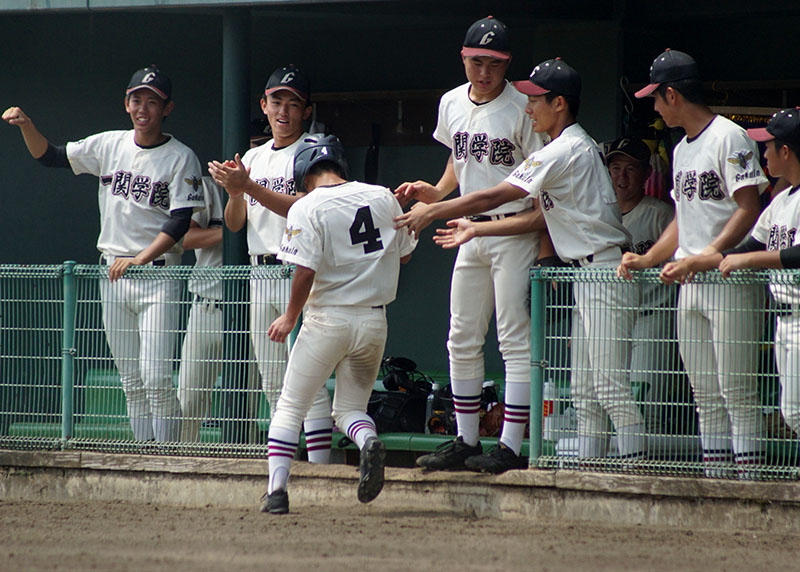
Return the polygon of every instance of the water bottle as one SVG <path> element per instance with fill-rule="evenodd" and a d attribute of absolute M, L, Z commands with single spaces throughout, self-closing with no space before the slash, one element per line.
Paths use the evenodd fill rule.
<path fill-rule="evenodd" d="M 436 394 L 440 388 L 439 384 L 434 382 L 431 387 L 431 391 L 427 397 L 426 404 L 425 424 L 424 431 L 426 434 L 430 434 L 430 421 L 432 417 L 433 413 L 434 400 Z"/>

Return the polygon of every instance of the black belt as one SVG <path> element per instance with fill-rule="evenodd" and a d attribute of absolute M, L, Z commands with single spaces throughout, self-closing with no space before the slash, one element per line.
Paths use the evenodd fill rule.
<path fill-rule="evenodd" d="M 211 306 L 215 309 L 221 309 L 221 302 L 218 300 L 209 298 L 205 298 L 195 293 L 194 298 L 194 302 L 201 304 L 207 304 Z"/>
<path fill-rule="evenodd" d="M 517 213 L 513 212 L 511 213 L 507 213 L 495 215 L 473 215 L 465 217 L 469 220 L 475 222 L 487 222 L 495 220 L 498 220 L 516 215 Z"/>
<path fill-rule="evenodd" d="M 145 265 L 161 267 L 166 266 L 166 259 L 157 259 Z M 118 256 L 114 259 L 125 258 L 134 258 L 127 256 Z M 106 264 L 109 265 L 108 259 L 104 257 L 103 259 Z"/>
<path fill-rule="evenodd" d="M 573 267 L 577 268 L 581 268 L 582 266 L 581 261 L 585 260 L 587 265 L 588 264 L 592 263 L 593 259 L 593 254 L 591 254 L 581 259 L 575 260 L 570 261 L 570 265 Z"/>
<path fill-rule="evenodd" d="M 277 255 L 273 254 L 264 254 L 260 255 L 255 255 L 257 265 L 279 265 L 282 263 L 277 259 Z"/>
<path fill-rule="evenodd" d="M 379 305 L 377 306 L 373 306 L 370 308 L 375 309 L 383 309 L 384 307 L 384 305 Z"/>

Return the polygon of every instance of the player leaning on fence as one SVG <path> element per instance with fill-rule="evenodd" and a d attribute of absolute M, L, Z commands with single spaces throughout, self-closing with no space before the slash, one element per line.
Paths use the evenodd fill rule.
<path fill-rule="evenodd" d="M 746 237 L 760 213 L 760 193 L 767 188 L 767 180 L 760 167 L 757 147 L 744 130 L 725 118 L 714 114 L 704 103 L 698 67 L 694 59 L 681 51 L 667 50 L 654 60 L 650 74 L 651 83 L 637 93 L 637 97 L 653 96 L 655 109 L 669 126 L 683 128 L 687 134 L 674 149 L 672 170 L 674 180 L 672 195 L 676 208 L 676 217 L 655 245 L 644 255 L 626 253 L 618 270 L 621 275 L 631 277 L 630 270 L 654 266 L 674 256 L 676 260 L 665 265 L 661 275 L 663 282 L 684 282 L 679 295 L 678 312 L 678 336 L 681 353 L 698 408 L 703 456 L 708 476 L 736 476 L 735 460 L 740 475 L 747 476 L 746 465 L 760 462 L 763 423 L 755 371 L 761 328 L 760 312 L 764 302 L 764 291 L 761 285 L 727 285 L 690 283 L 695 274 L 693 267 L 698 255 L 715 254 L 737 245 Z"/>
<path fill-rule="evenodd" d="M 572 266 L 596 268 L 617 267 L 624 250 L 630 247 L 630 235 L 623 226 L 612 185 L 598 146 L 576 121 L 580 103 L 581 81 L 576 71 L 559 58 L 543 62 L 534 68 L 530 79 L 516 84 L 518 89 L 529 96 L 526 110 L 537 132 L 549 134 L 551 143 L 532 154 L 500 184 L 444 203 L 420 205 L 398 218 L 397 224 L 417 232 L 436 219 L 475 213 L 530 195 L 542 206 L 523 215 L 485 223 L 494 227 L 493 234 L 510 234 L 547 228 L 558 256 Z M 643 456 L 646 448 L 643 418 L 633 399 L 627 373 L 630 357 L 630 339 L 639 300 L 639 285 L 591 282 L 576 282 L 575 291 L 576 306 L 582 318 L 586 337 L 585 352 L 573 362 L 572 379 L 573 397 L 578 413 L 579 453 L 580 457 L 603 457 L 607 448 L 607 417 L 611 418 L 617 433 L 621 456 L 631 459 Z"/>
<path fill-rule="evenodd" d="M 31 155 L 47 167 L 71 167 L 76 174 L 89 173 L 98 177 L 101 226 L 97 247 L 102 254 L 101 263 L 108 265 L 109 280 L 101 280 L 100 287 L 106 336 L 126 397 L 128 414 L 136 440 L 176 441 L 180 433 L 180 406 L 172 381 L 172 362 L 176 341 L 181 283 L 177 280 L 119 280 L 131 265 L 169 266 L 180 263 L 182 249 L 179 242 L 189 228 L 192 212 L 204 206 L 200 166 L 195 154 L 172 136 L 162 131 L 163 120 L 174 110 L 171 81 L 153 65 L 134 73 L 126 90 L 124 104 L 133 126 L 132 130 L 103 132 L 63 146 L 51 145 L 19 107 L 11 107 L 3 113 L 3 120 L 19 127 Z"/>
<path fill-rule="evenodd" d="M 800 226 L 800 129 L 800 109 L 791 108 L 782 110 L 774 115 L 766 128 L 748 130 L 748 134 L 753 140 L 765 142 L 766 149 L 764 154 L 770 174 L 787 180 L 791 187 L 777 195 L 759 218 L 749 238 L 739 246 L 703 257 L 696 257 L 691 262 L 691 270 L 697 272 L 718 267 L 725 278 L 736 270 L 752 268 L 800 269 L 800 246 L 796 242 L 797 231 Z M 795 310 L 798 299 L 798 287 L 787 285 L 787 280 L 778 278 L 770 284 L 770 289 L 779 307 L 775 340 L 775 354 L 781 385 L 781 411 L 786 421 L 795 432 L 800 433 L 800 379 L 797 374 L 800 360 L 800 318 Z"/>

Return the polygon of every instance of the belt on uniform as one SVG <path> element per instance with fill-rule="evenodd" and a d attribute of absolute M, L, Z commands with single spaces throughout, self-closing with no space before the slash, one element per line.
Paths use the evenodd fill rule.
<path fill-rule="evenodd" d="M 276 254 L 264 254 L 260 255 L 254 255 L 255 265 L 279 265 L 282 263 L 277 258 Z"/>
<path fill-rule="evenodd" d="M 465 217 L 469 220 L 475 222 L 485 222 L 492 221 L 501 220 L 505 218 L 511 217 L 517 214 L 515 211 L 511 213 L 507 213 L 494 215 L 473 215 Z"/>
<path fill-rule="evenodd" d="M 202 297 L 196 293 L 193 298 L 195 303 L 208 305 L 216 309 L 220 309 L 221 305 L 220 301 L 215 299 Z"/>
<path fill-rule="evenodd" d="M 384 305 L 376 305 L 378 306 L 373 306 L 370 308 L 375 309 L 383 309 L 384 307 Z"/>
<path fill-rule="evenodd" d="M 579 268 L 586 266 L 592 263 L 594 259 L 594 254 L 590 254 L 583 258 L 579 259 L 575 259 L 569 262 L 572 267 Z M 619 247 L 623 255 L 631 250 L 628 246 Z M 600 252 L 606 252 L 604 250 Z"/>
<path fill-rule="evenodd" d="M 156 259 L 149 263 L 144 266 L 152 266 L 161 267 L 166 266 L 166 259 Z M 103 260 L 106 265 L 110 265 L 111 264 L 107 258 L 103 257 Z M 114 259 L 134 258 L 132 257 L 122 256 L 118 256 Z"/>

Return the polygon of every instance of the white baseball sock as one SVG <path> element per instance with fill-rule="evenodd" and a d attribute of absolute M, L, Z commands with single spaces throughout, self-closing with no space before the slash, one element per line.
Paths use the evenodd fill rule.
<path fill-rule="evenodd" d="M 299 437 L 297 432 L 279 427 L 271 426 L 269 430 L 268 445 L 269 469 L 269 478 L 268 493 L 270 494 L 276 490 L 286 489 L 288 482 L 292 460 L 297 449 Z"/>
<path fill-rule="evenodd" d="M 519 455 L 524 437 L 524 431 L 529 419 L 530 403 L 530 383 L 507 382 L 505 386 L 504 399 L 505 403 L 504 414 L 504 421 L 500 441 L 512 450 L 515 454 Z"/>
<path fill-rule="evenodd" d="M 341 428 L 345 428 L 346 435 L 357 445 L 360 451 L 370 438 L 377 438 L 377 434 L 373 420 L 365 413 L 358 412 L 351 412 L 340 416 L 337 420 L 337 426 Z"/>
<path fill-rule="evenodd" d="M 152 420 L 149 416 L 144 418 L 136 417 L 130 418 L 130 422 L 134 436 L 135 441 L 149 441 L 154 439 Z"/>
<path fill-rule="evenodd" d="M 328 464 L 330 460 L 332 437 L 333 419 L 330 417 L 319 419 L 306 419 L 304 422 L 304 429 L 309 463 Z"/>
<path fill-rule="evenodd" d="M 478 443 L 479 437 L 480 405 L 483 377 L 477 379 L 467 380 L 451 380 L 451 386 L 458 434 L 467 445 L 474 446 Z"/>
<path fill-rule="evenodd" d="M 152 422 L 153 432 L 156 441 L 161 442 L 174 442 L 179 440 L 181 425 L 181 420 L 177 418 L 153 418 Z"/>

